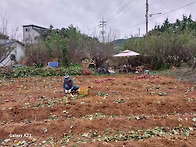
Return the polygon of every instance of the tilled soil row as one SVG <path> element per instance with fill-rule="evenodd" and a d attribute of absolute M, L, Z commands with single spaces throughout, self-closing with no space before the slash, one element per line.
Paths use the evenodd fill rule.
<path fill-rule="evenodd" d="M 132 146 L 193 146 L 196 142 L 196 109 L 195 105 L 196 101 L 196 87 L 194 84 L 182 83 L 173 78 L 167 77 L 152 76 L 148 77 L 127 75 L 120 76 L 78 76 L 74 77 L 77 84 L 89 87 L 89 96 L 79 95 L 65 95 L 62 91 L 62 77 L 44 78 L 31 78 L 17 79 L 1 82 L 4 84 L 0 88 L 0 146 L 9 146 L 13 145 L 18 146 L 72 146 Z"/>

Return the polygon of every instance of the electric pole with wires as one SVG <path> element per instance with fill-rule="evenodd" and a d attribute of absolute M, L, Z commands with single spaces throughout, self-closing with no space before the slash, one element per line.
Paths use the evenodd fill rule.
<path fill-rule="evenodd" d="M 146 15 L 145 13 L 146 21 L 146 35 L 148 32 L 148 19 L 149 13 L 148 15 L 149 7 L 148 0 L 146 0 Z"/>
<path fill-rule="evenodd" d="M 146 0 L 146 15 L 145 13 L 146 21 L 146 35 L 148 33 L 148 29 L 149 17 L 152 17 L 154 15 L 160 15 L 162 13 L 159 13 L 149 14 L 149 5 L 148 0 Z"/>
<path fill-rule="evenodd" d="M 106 21 L 104 21 L 103 17 L 102 20 L 100 22 L 99 26 L 101 29 L 102 40 L 103 44 L 105 41 L 104 37 L 105 39 L 105 33 Z"/>

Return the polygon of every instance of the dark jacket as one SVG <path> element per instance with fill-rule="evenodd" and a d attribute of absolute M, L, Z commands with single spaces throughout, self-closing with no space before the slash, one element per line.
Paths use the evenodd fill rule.
<path fill-rule="evenodd" d="M 63 87 L 64 89 L 67 84 L 70 88 L 71 90 L 74 86 L 74 83 L 71 77 L 69 76 L 70 77 L 65 77 L 63 84 Z"/>

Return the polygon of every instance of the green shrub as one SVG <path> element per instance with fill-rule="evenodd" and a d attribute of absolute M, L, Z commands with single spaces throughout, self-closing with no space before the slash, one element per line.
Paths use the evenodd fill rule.
<path fill-rule="evenodd" d="M 66 73 L 66 68 L 58 68 L 57 70 L 56 68 L 57 74 L 56 76 L 64 76 Z"/>
<path fill-rule="evenodd" d="M 23 77 L 27 77 L 31 75 L 32 68 L 26 67 L 23 67 L 15 69 L 13 71 L 13 76 L 14 78 Z"/>
<path fill-rule="evenodd" d="M 80 65 L 76 64 L 70 64 L 69 67 L 66 68 L 65 73 L 65 74 L 72 75 L 81 75 L 82 73 L 82 67 Z"/>
<path fill-rule="evenodd" d="M 12 70 L 8 69 L 4 69 L 0 70 L 0 78 L 9 78 L 13 77 L 14 73 Z"/>
<path fill-rule="evenodd" d="M 47 68 L 43 70 L 41 75 L 39 76 L 47 77 L 52 76 L 56 76 L 57 74 L 56 73 L 56 69 L 52 68 Z"/>
<path fill-rule="evenodd" d="M 1 69 L 0 72 L 0 78 L 17 78 L 22 77 L 39 76 L 43 77 L 58 76 L 64 76 L 65 74 L 72 75 L 81 75 L 82 73 L 82 67 L 80 65 L 76 64 L 69 64 L 71 65 L 66 68 L 53 68 L 47 67 L 43 68 L 27 67 L 22 67 L 14 69 Z"/>

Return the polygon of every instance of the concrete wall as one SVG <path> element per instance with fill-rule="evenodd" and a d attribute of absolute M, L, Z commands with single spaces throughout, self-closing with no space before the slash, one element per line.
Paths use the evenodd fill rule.
<path fill-rule="evenodd" d="M 38 39 L 37 41 L 38 38 L 36 38 L 40 35 L 34 28 L 33 30 L 33 26 L 29 26 L 27 27 L 23 27 L 23 42 L 24 44 L 29 43 L 31 44 L 38 43 Z"/>

